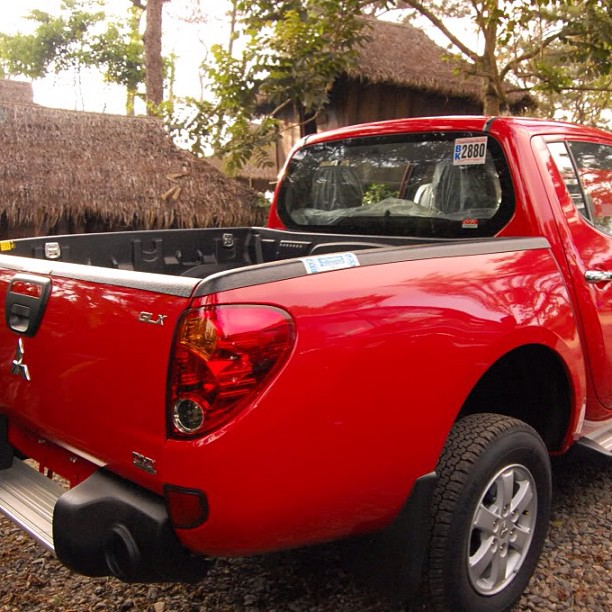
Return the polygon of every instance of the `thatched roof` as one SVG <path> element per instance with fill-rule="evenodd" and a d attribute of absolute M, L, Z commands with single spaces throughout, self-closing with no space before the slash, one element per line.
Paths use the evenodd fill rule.
<path fill-rule="evenodd" d="M 451 57 L 448 51 L 439 46 L 421 30 L 411 25 L 394 23 L 368 18 L 366 32 L 369 39 L 362 44 L 359 53 L 359 61 L 356 67 L 348 72 L 349 77 L 377 84 L 387 84 L 432 92 L 447 96 L 483 100 L 483 79 L 465 74 L 467 63 L 460 59 Z M 513 102 L 518 101 L 517 96 L 513 96 Z"/>
<path fill-rule="evenodd" d="M 93 225 L 94 230 L 105 229 L 233 226 L 259 224 L 264 221 L 263 209 L 256 205 L 257 193 L 227 177 L 209 164 L 174 146 L 157 119 L 49 109 L 35 105 L 0 103 L 0 217 L 3 233 L 10 236 L 25 226 L 29 232 L 42 233 L 65 230 L 66 222 L 83 232 L 83 226 Z"/>
<path fill-rule="evenodd" d="M 28 82 L 9 80 L 0 79 L 0 102 L 19 103 L 33 103 L 33 91 L 32 84 Z"/>
<path fill-rule="evenodd" d="M 268 158 L 273 165 L 261 166 L 253 162 L 247 162 L 240 170 L 238 174 L 239 178 L 247 177 L 253 181 L 257 181 L 269 183 L 273 183 L 277 180 L 279 171 L 274 164 L 276 156 L 271 146 L 269 147 Z M 222 170 L 224 165 L 223 159 L 217 157 L 207 157 L 206 160 L 217 169 Z"/>

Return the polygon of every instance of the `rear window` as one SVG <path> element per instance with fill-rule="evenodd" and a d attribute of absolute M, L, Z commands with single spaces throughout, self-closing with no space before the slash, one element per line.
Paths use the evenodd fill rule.
<path fill-rule="evenodd" d="M 279 193 L 278 213 L 288 228 L 307 231 L 408 236 L 430 238 L 455 238 L 493 236 L 510 220 L 514 211 L 514 195 L 508 169 L 500 146 L 493 138 L 480 134 L 452 132 L 370 137 L 334 141 L 307 146 L 297 152 L 290 162 Z"/>

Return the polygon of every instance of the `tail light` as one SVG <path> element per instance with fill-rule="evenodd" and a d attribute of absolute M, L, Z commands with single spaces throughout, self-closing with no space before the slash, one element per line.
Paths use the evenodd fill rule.
<path fill-rule="evenodd" d="M 284 360 L 293 345 L 293 324 L 287 312 L 274 307 L 254 305 L 206 306 L 187 312 L 179 324 L 170 378 L 169 413 L 170 437 L 187 438 L 205 435 L 225 424 L 251 403 L 256 395 Z"/>

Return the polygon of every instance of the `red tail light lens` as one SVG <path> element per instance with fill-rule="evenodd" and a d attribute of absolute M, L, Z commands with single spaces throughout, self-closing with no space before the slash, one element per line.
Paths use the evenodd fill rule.
<path fill-rule="evenodd" d="M 169 418 L 171 436 L 180 438 L 202 436 L 222 426 L 248 405 L 288 354 L 293 344 L 293 325 L 288 313 L 273 307 L 253 305 L 209 306 L 187 312 L 179 324 L 170 379 Z"/>

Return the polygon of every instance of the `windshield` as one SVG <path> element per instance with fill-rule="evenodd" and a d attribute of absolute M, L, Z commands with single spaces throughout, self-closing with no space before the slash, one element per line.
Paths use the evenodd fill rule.
<path fill-rule="evenodd" d="M 358 138 L 326 142 L 303 147 L 291 160 L 279 193 L 278 206 L 279 215 L 288 228 L 308 231 L 452 238 L 492 236 L 508 222 L 514 212 L 514 197 L 508 169 L 499 144 L 490 136 L 468 133 L 428 133 Z"/>

